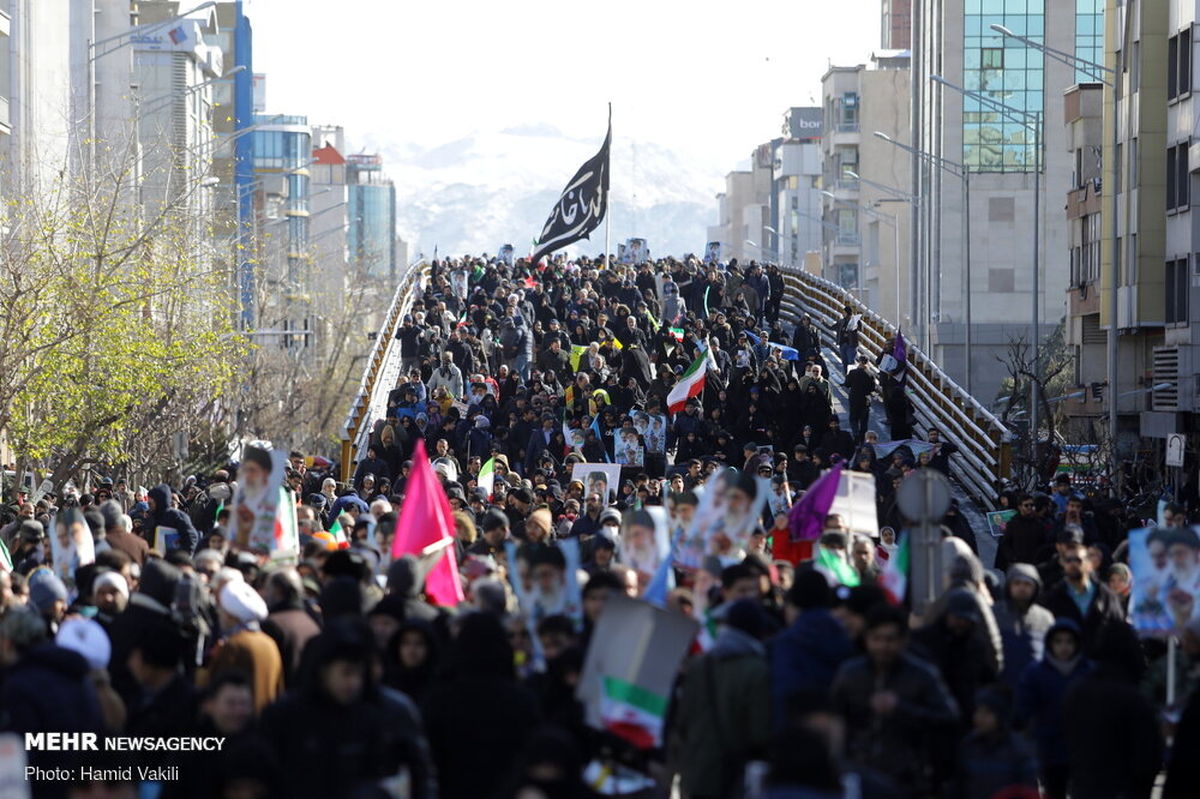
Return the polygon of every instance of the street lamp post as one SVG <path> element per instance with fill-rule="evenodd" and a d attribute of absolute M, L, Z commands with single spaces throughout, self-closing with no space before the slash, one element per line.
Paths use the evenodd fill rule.
<path fill-rule="evenodd" d="M 1110 253 L 1110 293 L 1108 305 L 1110 320 L 1110 328 L 1106 341 L 1106 354 L 1109 390 L 1108 427 L 1111 444 L 1110 469 L 1114 475 L 1117 469 L 1118 399 L 1117 388 L 1119 363 L 1118 354 L 1118 263 L 1120 250 L 1117 217 L 1117 176 L 1122 166 L 1115 159 L 1120 140 L 1117 114 L 1122 95 L 1123 83 L 1119 76 L 1123 73 L 1125 56 L 1129 43 L 1131 18 L 1130 7 L 1126 4 L 1121 45 L 1115 52 L 1115 69 L 1069 54 L 1015 33 L 1002 25 L 993 23 L 990 28 L 1005 37 L 1014 39 L 1052 59 L 1085 73 L 1094 80 L 1113 90 L 1113 107 L 1111 140 L 1112 180 L 1107 192 L 1111 194 Z"/>
<path fill-rule="evenodd" d="M 840 199 L 830 192 L 822 189 L 821 194 L 831 199 L 833 203 L 854 208 L 872 217 L 893 227 L 894 239 L 894 263 L 896 302 L 896 323 L 898 330 L 900 323 L 900 281 L 899 258 L 899 239 L 898 216 L 885 214 L 872 207 Z M 852 171 L 847 174 L 857 178 Z"/>
<path fill-rule="evenodd" d="M 966 295 L 964 314 L 965 388 L 968 395 L 972 392 L 973 358 L 973 314 L 970 214 L 970 189 L 969 170 L 966 165 L 912 147 L 896 141 L 886 134 L 876 130 L 875 136 L 962 180 L 964 201 L 964 237 L 965 255 L 964 272 Z M 931 320 L 925 322 L 927 332 Z"/>
<path fill-rule="evenodd" d="M 874 201 L 876 206 L 884 202 L 902 202 L 910 205 L 910 226 L 915 219 L 916 211 L 920 204 L 919 198 L 902 190 L 864 178 L 852 171 L 848 171 L 847 175 L 863 184 L 872 187 L 890 196 Z M 901 297 L 899 231 L 898 223 L 899 215 L 891 215 L 893 225 L 895 241 L 894 245 L 895 275 L 895 300 L 896 304 L 895 317 L 897 328 L 901 325 Z M 915 265 L 910 264 L 910 269 L 915 269 Z"/>
<path fill-rule="evenodd" d="M 1032 307 L 1031 330 L 1033 353 L 1033 379 L 1030 387 L 1031 453 L 1036 465 L 1039 437 L 1038 390 L 1037 385 L 1040 360 L 1040 236 L 1041 230 L 1040 207 L 1040 176 L 1042 165 L 1043 119 L 1041 111 L 1031 112 L 1015 108 L 978 92 L 970 90 L 949 82 L 939 75 L 931 75 L 930 79 L 943 87 L 948 88 L 1019 121 L 1028 127 L 1031 120 L 1034 139 L 1034 177 L 1032 277 Z"/>
<path fill-rule="evenodd" d="M 89 42 L 87 46 L 87 82 L 89 147 L 93 162 L 95 157 L 96 139 L 97 132 L 96 123 L 96 61 L 103 57 L 119 50 L 130 44 L 132 36 L 143 35 L 166 28 L 182 21 L 199 11 L 217 6 L 217 0 L 208 0 L 188 10 L 166 20 L 135 27 L 105 39 Z M 100 51 L 105 45 L 109 48 Z"/>

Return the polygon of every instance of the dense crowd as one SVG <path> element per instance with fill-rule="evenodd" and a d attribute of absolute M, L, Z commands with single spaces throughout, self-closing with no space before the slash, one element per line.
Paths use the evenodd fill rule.
<path fill-rule="evenodd" d="M 289 452 L 285 484 L 295 502 L 300 550 L 291 556 L 240 544 L 231 506 L 249 461 L 270 459 L 254 444 L 237 464 L 149 490 L 108 478 L 34 497 L 19 493 L 0 532 L 9 563 L 0 573 L 0 729 L 25 733 L 90 731 L 136 737 L 221 736 L 221 751 L 140 755 L 139 764 L 178 763 L 182 776 L 139 795 L 131 778 L 34 783 L 34 796 L 289 797 L 666 797 L 956 797 L 1145 798 L 1163 773 L 1166 797 L 1200 797 L 1200 622 L 1187 620 L 1171 665 L 1162 641 L 1139 639 L 1129 621 L 1128 519 L 1119 504 L 1094 504 L 1061 478 L 1035 495 L 1003 492 L 997 505 L 1014 510 L 992 562 L 981 562 L 978 530 L 955 503 L 942 521 L 945 584 L 937 601 L 916 615 L 885 576 L 903 573 L 905 526 L 895 491 L 916 469 L 950 473 L 958 448 L 931 428 L 918 433 L 905 386 L 904 347 L 892 339 L 874 361 L 859 350 L 859 319 L 850 306 L 828 331 L 804 314 L 793 324 L 781 316 L 785 284 L 776 266 L 667 260 L 633 266 L 558 259 L 542 266 L 467 257 L 439 262 L 396 335 L 403 369 L 368 443 L 341 483 L 341 464 L 314 453 Z M 640 744 L 590 723 L 577 689 L 607 602 L 622 594 L 696 620 L 698 633 L 676 673 L 659 736 Z M 454 515 L 453 555 L 465 599 L 437 605 L 428 594 L 429 557 L 392 554 L 408 487 L 427 452 Z M 876 526 L 854 530 L 840 513 L 822 514 L 815 536 L 796 535 L 806 492 L 833 466 L 874 480 Z M 750 524 L 701 539 L 693 558 L 682 553 L 716 494 L 731 509 L 749 507 Z M 1164 560 L 1200 550 L 1184 508 L 1169 505 L 1159 538 Z M 55 541 L 82 524 L 95 555 L 63 575 L 55 566 Z M 32 751 L 34 765 L 70 763 L 69 754 Z M 156 550 L 163 527 L 177 534 L 166 552 Z"/>

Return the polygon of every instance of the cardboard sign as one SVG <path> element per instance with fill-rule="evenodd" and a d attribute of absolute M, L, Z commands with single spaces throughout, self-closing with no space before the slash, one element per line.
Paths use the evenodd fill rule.
<path fill-rule="evenodd" d="M 1133 577 L 1129 608 L 1132 624 L 1140 635 L 1152 637 L 1166 637 L 1182 634 L 1183 628 L 1193 620 L 1200 617 L 1200 536 L 1195 528 L 1169 528 L 1159 527 L 1134 530 L 1128 534 L 1129 550 L 1129 564 Z"/>
<path fill-rule="evenodd" d="M 76 569 L 95 562 L 95 545 L 90 528 L 78 508 L 69 508 L 55 515 L 51 526 L 50 537 L 53 572 L 70 588 L 74 588 Z"/>
<path fill-rule="evenodd" d="M 875 477 L 871 474 L 844 470 L 841 474 L 836 495 L 828 514 L 840 514 L 850 532 L 876 538 L 878 537 L 878 527 Z"/>
<path fill-rule="evenodd" d="M 615 463 L 575 463 L 572 469 L 571 479 L 583 482 L 585 489 L 585 494 L 595 491 L 601 495 L 603 503 L 607 505 L 614 501 L 620 486 L 620 465 Z"/>
<path fill-rule="evenodd" d="M 647 602 L 615 594 L 609 597 L 596 625 L 576 693 L 585 708 L 585 721 L 590 727 L 613 733 L 641 749 L 662 746 L 662 723 L 669 696 L 681 663 L 700 626 L 693 618 L 659 608 Z"/>
<path fill-rule="evenodd" d="M 260 549 L 271 552 L 278 548 L 276 542 L 276 530 L 279 519 L 281 503 L 281 492 L 287 465 L 287 453 L 283 450 L 276 449 L 269 452 L 270 469 L 266 469 L 260 460 L 244 458 L 238 472 L 238 487 L 233 499 L 232 522 L 236 531 L 235 541 L 243 548 Z"/>
<path fill-rule="evenodd" d="M 1000 537 L 1004 535 L 1006 528 L 1008 522 L 1017 515 L 1017 511 L 1013 509 L 997 511 L 988 512 L 986 516 L 990 534 L 994 537 Z"/>

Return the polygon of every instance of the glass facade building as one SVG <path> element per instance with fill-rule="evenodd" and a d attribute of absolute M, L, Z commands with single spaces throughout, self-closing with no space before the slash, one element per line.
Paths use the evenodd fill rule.
<path fill-rule="evenodd" d="M 282 175 L 282 184 L 274 181 L 271 185 L 282 186 L 284 196 L 279 210 L 286 219 L 287 237 L 286 246 L 289 274 L 294 280 L 299 278 L 296 272 L 298 261 L 304 257 L 309 235 L 309 204 L 310 180 L 307 168 L 312 160 L 312 141 L 311 130 L 305 116 L 273 115 L 257 115 L 254 124 L 261 126 L 253 132 L 255 174 L 259 177 L 260 187 L 266 185 L 263 180 L 271 175 Z"/>
<path fill-rule="evenodd" d="M 347 245 L 351 258 L 359 270 L 373 277 L 395 277 L 395 240 L 396 198 L 394 185 L 382 174 L 382 159 L 376 155 L 349 155 L 347 159 L 347 190 L 348 214 Z"/>
<path fill-rule="evenodd" d="M 1040 114 L 1044 106 L 1044 55 L 991 29 L 992 24 L 1002 25 L 1017 34 L 1037 41 L 1043 39 L 1045 19 L 1044 5 L 1047 0 L 966 0 L 964 6 L 964 87 L 1021 111 Z M 1005 114 L 977 100 L 967 97 L 963 101 L 963 162 L 975 171 L 996 172 L 1029 172 L 1036 168 L 1037 154 L 1032 119 L 1027 122 L 1018 115 Z M 1095 5 L 1095 0 L 1076 0 L 1090 6 Z"/>
<path fill-rule="evenodd" d="M 1097 64 L 1103 64 L 1105 60 L 1104 41 L 1104 0 L 1076 0 L 1076 18 L 1075 55 L 1079 58 Z M 1083 83 L 1096 82 L 1095 73 L 1076 70 L 1076 82 Z"/>

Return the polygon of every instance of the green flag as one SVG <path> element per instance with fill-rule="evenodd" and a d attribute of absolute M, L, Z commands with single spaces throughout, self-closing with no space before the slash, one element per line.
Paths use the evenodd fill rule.
<path fill-rule="evenodd" d="M 860 578 L 857 572 L 845 559 L 835 552 L 819 545 L 818 544 L 816 560 L 818 565 L 830 573 L 842 584 L 849 587 L 856 587 L 860 585 Z"/>

